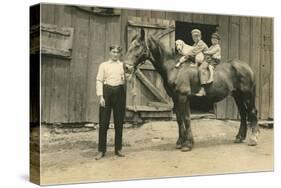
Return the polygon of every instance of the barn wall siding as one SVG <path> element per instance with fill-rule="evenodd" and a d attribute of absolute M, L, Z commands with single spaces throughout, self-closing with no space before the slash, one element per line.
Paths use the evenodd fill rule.
<path fill-rule="evenodd" d="M 57 122 L 98 122 L 98 100 L 95 94 L 95 78 L 99 64 L 108 58 L 108 48 L 110 44 L 116 43 L 121 45 L 125 50 L 127 47 L 127 22 L 129 16 L 135 16 L 157 18 L 195 23 L 218 24 L 219 32 L 221 36 L 222 55 L 222 59 L 224 63 L 231 59 L 241 59 L 250 64 L 256 74 L 257 86 L 257 92 L 256 101 L 260 119 L 273 118 L 273 32 L 272 30 L 273 20 L 269 18 L 251 17 L 240 17 L 176 12 L 172 12 L 144 10 L 122 9 L 120 16 L 100 16 L 89 13 L 72 6 L 65 6 L 42 4 L 42 22 L 52 24 L 74 28 L 74 34 L 72 56 L 70 60 L 42 55 L 41 83 L 42 113 L 42 121 L 50 123 Z M 239 117 L 237 109 L 232 98 L 229 97 L 216 105 L 216 114 L 218 119 L 236 119 Z"/>

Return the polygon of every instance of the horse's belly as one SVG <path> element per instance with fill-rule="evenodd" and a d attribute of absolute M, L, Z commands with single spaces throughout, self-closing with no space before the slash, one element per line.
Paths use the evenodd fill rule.
<path fill-rule="evenodd" d="M 205 87 L 206 93 L 208 98 L 214 102 L 217 102 L 222 100 L 232 93 L 233 89 L 233 88 L 232 84 L 227 80 L 230 80 L 226 78 L 214 77 L 214 81 L 212 84 L 208 85 Z"/>

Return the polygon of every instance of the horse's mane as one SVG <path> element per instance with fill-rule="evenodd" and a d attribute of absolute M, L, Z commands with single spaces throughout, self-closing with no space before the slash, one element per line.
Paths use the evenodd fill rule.
<path fill-rule="evenodd" d="M 163 55 L 164 55 L 168 58 L 175 58 L 178 54 L 178 52 L 177 54 L 174 48 L 167 48 L 160 39 L 162 38 L 156 38 L 156 36 L 155 35 L 151 35 L 147 38 L 151 40 L 155 43 L 155 46 L 159 52 Z"/>

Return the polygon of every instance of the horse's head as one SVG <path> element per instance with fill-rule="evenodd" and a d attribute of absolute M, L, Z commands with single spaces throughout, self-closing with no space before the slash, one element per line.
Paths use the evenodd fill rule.
<path fill-rule="evenodd" d="M 124 60 L 128 68 L 133 68 L 133 71 L 135 71 L 138 67 L 144 63 L 146 59 L 149 59 L 150 54 L 149 49 L 146 43 L 145 37 L 145 33 L 144 29 L 141 29 L 140 33 L 139 33 L 133 37 L 128 47 L 127 53 L 126 54 Z"/>

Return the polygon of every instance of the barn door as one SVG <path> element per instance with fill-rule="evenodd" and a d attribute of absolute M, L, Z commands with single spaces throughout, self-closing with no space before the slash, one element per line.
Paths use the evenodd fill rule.
<path fill-rule="evenodd" d="M 147 60 L 140 68 L 136 73 L 131 83 L 128 84 L 127 89 L 127 118 L 134 117 L 142 120 L 146 118 L 171 118 L 173 105 L 170 97 L 167 95 L 162 83 L 162 79 L 158 73 L 155 70 L 152 64 Z M 161 35 L 162 37 L 160 40 L 169 48 L 174 48 L 175 40 L 175 21 L 158 19 L 135 17 L 129 17 L 128 22 L 128 34 L 127 38 L 128 46 L 133 36 L 139 33 L 141 28 L 145 29 L 146 36 L 151 35 Z"/>

